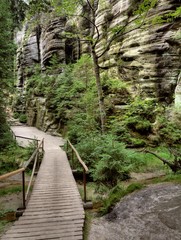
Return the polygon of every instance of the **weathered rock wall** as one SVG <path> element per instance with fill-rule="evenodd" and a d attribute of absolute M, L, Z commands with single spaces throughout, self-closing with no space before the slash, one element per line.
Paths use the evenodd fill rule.
<path fill-rule="evenodd" d="M 178 78 L 181 67 L 181 39 L 177 38 L 181 25 L 180 19 L 170 23 L 163 23 L 160 25 L 153 25 L 146 23 L 149 19 L 150 21 L 155 17 L 170 12 L 180 6 L 179 1 L 167 0 L 158 1 L 157 6 L 148 12 L 147 17 L 144 23 L 140 29 L 133 22 L 133 17 L 131 13 L 133 6 L 133 1 L 127 0 L 122 0 L 116 1 L 114 0 L 100 7 L 97 14 L 97 22 L 102 38 L 97 47 L 97 51 L 100 55 L 110 38 L 111 30 L 120 25 L 124 26 L 127 21 L 128 25 L 125 28 L 125 32 L 129 32 L 117 38 L 111 45 L 109 50 L 100 60 L 101 65 L 110 68 L 114 68 L 121 79 L 128 82 L 130 85 L 130 90 L 133 95 L 141 94 L 147 97 L 156 98 L 160 101 L 171 103 L 174 97 L 175 89 L 177 85 Z M 136 30 L 130 31 L 131 28 Z"/>
<path fill-rule="evenodd" d="M 40 67 L 42 71 L 51 65 L 52 56 L 56 56 L 56 61 L 63 64 L 75 61 L 80 55 L 79 42 L 74 39 L 68 39 L 64 33 L 66 28 L 70 27 L 66 22 L 66 18 L 62 17 L 56 17 L 47 21 L 47 18 L 51 17 L 46 14 L 41 17 L 41 24 L 35 26 L 31 22 L 27 23 L 23 30 L 18 34 L 16 39 L 19 46 L 17 53 L 17 62 L 18 82 L 18 86 L 24 88 L 24 87 L 28 81 L 28 79 L 36 70 L 36 66 Z M 27 123 L 45 131 L 49 131 L 54 132 L 58 128 L 58 124 L 54 124 L 54 120 L 50 110 L 46 108 L 46 99 L 40 94 L 33 92 L 29 98 L 26 103 L 26 114 L 28 118 Z M 61 73 L 61 69 L 57 69 L 57 73 L 54 69 L 55 74 Z"/>
<path fill-rule="evenodd" d="M 148 12 L 145 22 L 141 28 L 133 22 L 134 18 L 133 13 L 135 4 L 133 0 L 102 0 L 100 2 L 96 17 L 96 21 L 100 34 L 100 40 L 97 45 L 96 50 L 98 54 L 102 53 L 106 45 L 110 39 L 113 31 L 117 26 L 125 25 L 125 33 L 114 40 L 107 51 L 99 60 L 100 65 L 107 68 L 108 73 L 114 72 L 119 79 L 127 82 L 129 87 L 128 89 L 132 96 L 141 95 L 148 98 L 153 98 L 168 104 L 172 103 L 175 97 L 177 106 L 181 105 L 180 100 L 181 96 L 178 78 L 181 67 L 181 40 L 178 36 L 181 28 L 181 21 L 178 19 L 171 23 L 163 23 L 159 25 L 152 25 L 147 22 L 156 16 L 168 13 L 180 6 L 180 1 L 174 0 L 159 0 L 157 6 Z M 35 64 L 39 64 L 43 70 L 50 65 L 50 61 L 53 55 L 56 55 L 59 62 L 64 63 L 74 62 L 84 52 L 88 50 L 87 46 L 75 39 L 70 39 L 64 34 L 65 30 L 75 31 L 67 22 L 66 18 L 58 17 L 51 17 L 46 14 L 42 19 L 41 25 L 33 27 L 31 24 L 27 24 L 24 33 L 17 55 L 17 64 L 19 81 L 21 86 L 25 82 L 27 77 L 32 74 Z M 37 117 L 41 115 L 46 116 L 41 111 L 48 112 L 42 104 L 37 113 L 33 113 L 33 109 L 28 108 L 31 113 L 29 117 L 31 119 L 32 114 Z M 30 120 L 29 124 L 35 124 L 39 127 L 43 126 L 44 130 L 46 125 L 43 121 L 47 121 L 45 116 L 40 124 L 38 120 Z M 88 33 L 87 23 L 82 20 L 81 25 Z M 131 28 L 135 29 L 130 31 Z"/>

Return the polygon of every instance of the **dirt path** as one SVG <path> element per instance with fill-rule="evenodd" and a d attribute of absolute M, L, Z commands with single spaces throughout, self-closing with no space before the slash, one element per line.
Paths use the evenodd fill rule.
<path fill-rule="evenodd" d="M 38 140 L 42 140 L 44 137 L 45 144 L 44 146 L 46 150 L 54 149 L 58 149 L 64 144 L 64 140 L 62 138 L 54 136 L 52 136 L 46 133 L 41 131 L 34 127 L 22 126 L 13 126 L 11 128 L 15 134 L 16 135 L 21 136 L 38 139 Z M 24 139 L 18 138 L 17 137 L 17 141 L 20 143 L 24 144 L 28 144 L 28 141 Z"/>

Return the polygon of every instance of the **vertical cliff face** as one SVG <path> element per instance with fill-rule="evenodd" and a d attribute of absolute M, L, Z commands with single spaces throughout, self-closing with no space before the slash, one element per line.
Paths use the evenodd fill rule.
<path fill-rule="evenodd" d="M 96 24 L 100 33 L 100 39 L 96 47 L 96 51 L 99 55 L 103 52 L 113 33 L 118 26 L 125 26 L 123 34 L 116 38 L 111 44 L 107 51 L 99 59 L 100 66 L 106 67 L 108 72 L 114 72 L 119 79 L 128 83 L 128 90 L 133 97 L 139 94 L 147 98 L 153 98 L 168 104 L 172 103 L 175 97 L 177 106 L 181 106 L 181 95 L 179 77 L 181 66 L 181 40 L 180 36 L 181 20 L 177 19 L 171 23 L 167 22 L 153 25 L 152 21 L 156 16 L 160 16 L 175 10 L 181 4 L 175 0 L 159 0 L 156 6 L 148 12 L 144 22 L 141 27 L 133 20 L 137 17 L 133 14 L 135 9 L 136 3 L 132 0 L 100 0 L 96 16 Z M 52 56 L 56 55 L 57 60 L 61 63 L 68 63 L 76 61 L 80 56 L 80 54 L 88 51 L 87 45 L 82 43 L 77 39 L 69 38 L 65 33 L 66 31 L 75 32 L 75 28 L 62 17 L 49 17 L 47 13 L 42 19 L 41 24 L 33 27 L 32 24 L 26 24 L 23 34 L 22 41 L 19 40 L 19 47 L 17 57 L 17 63 L 19 83 L 21 87 L 34 70 L 34 66 L 38 64 L 42 70 L 46 69 L 51 63 Z M 36 123 L 40 128 L 47 129 L 48 125 L 43 122 L 47 119 L 50 124 L 53 116 L 47 115 L 48 110 L 43 107 L 44 114 L 40 114 L 45 116 L 39 124 L 36 119 L 39 113 L 34 114 L 31 108 L 30 124 Z M 85 21 L 82 18 L 78 25 L 83 29 L 85 35 L 89 30 L 89 24 Z M 41 110 L 43 105 L 44 104 L 38 104 Z M 86 11 L 86 5 L 84 11 Z"/>
<path fill-rule="evenodd" d="M 31 71 L 33 67 L 36 63 L 40 63 L 39 50 L 39 45 L 37 27 L 33 28 L 29 34 L 27 35 L 29 28 L 28 24 L 26 24 L 21 32 L 18 33 L 17 42 L 19 45 L 19 47 L 17 53 L 17 66 L 18 76 L 19 86 L 23 87 L 25 80 L 26 76 L 28 76 L 28 72 L 32 72 Z"/>
<path fill-rule="evenodd" d="M 23 89 L 26 84 L 29 80 L 33 73 L 36 73 L 37 66 L 42 72 L 52 64 L 52 59 L 60 63 L 66 64 L 74 62 L 79 58 L 80 54 L 80 45 L 78 39 L 69 39 L 65 34 L 65 30 L 69 28 L 69 29 L 73 28 L 67 23 L 66 17 L 56 17 L 52 19 L 51 18 L 47 20 L 47 14 L 44 16 L 43 14 L 40 23 L 36 25 L 30 21 L 30 22 L 25 25 L 22 31 L 17 34 L 16 41 L 19 46 L 17 53 L 17 62 L 18 82 L 18 86 Z M 54 132 L 58 128 L 58 124 L 55 124 L 53 115 L 46 106 L 46 98 L 40 93 L 32 93 L 26 101 L 26 113 L 28 121 L 27 120 L 28 125 L 33 125 L 44 131 L 50 131 Z M 59 74 L 62 70 L 58 69 L 54 70 L 54 74 Z"/>
<path fill-rule="evenodd" d="M 41 63 L 43 68 L 49 65 L 51 58 L 55 53 L 58 61 L 64 63 L 65 61 L 65 38 L 62 34 L 65 28 L 66 19 L 64 18 L 56 18 L 52 20 L 47 24 L 47 25 L 42 28 L 42 33 L 40 37 L 41 45 L 40 51 L 41 59 Z"/>
<path fill-rule="evenodd" d="M 23 30 L 17 34 L 22 36 L 17 40 L 19 47 L 17 53 L 17 59 L 18 79 L 21 86 L 25 82 L 26 78 L 32 74 L 34 66 L 38 64 L 44 71 L 48 65 L 49 66 L 53 56 L 56 56 L 56 60 L 60 63 L 67 63 L 74 62 L 79 57 L 80 53 L 79 44 L 78 40 L 69 38 L 65 35 L 65 31 L 67 28 L 71 28 L 67 23 L 66 17 L 56 17 L 47 21 L 48 15 L 42 17 L 41 22 L 35 26 L 31 22 L 27 23 Z"/>
<path fill-rule="evenodd" d="M 157 6 L 149 11 L 145 20 L 145 24 L 142 25 L 141 28 L 137 27 L 133 21 L 132 21 L 134 17 L 131 12 L 133 10 L 133 1 L 126 0 L 114 1 L 109 1 L 110 3 L 99 8 L 97 17 L 97 21 L 102 37 L 99 45 L 97 51 L 101 53 L 107 41 L 109 41 L 109 34 L 116 26 L 128 24 L 125 28 L 125 34 L 117 38 L 110 47 L 109 51 L 100 59 L 100 63 L 104 66 L 115 68 L 119 77 L 130 84 L 130 89 L 133 95 L 140 94 L 146 97 L 156 98 L 160 101 L 171 103 L 174 97 L 181 65 L 181 39 L 178 38 L 178 34 L 180 30 L 181 24 L 180 20 L 175 20 L 175 22 L 158 24 L 152 25 L 152 20 L 157 16 L 163 15 L 176 9 L 180 4 L 176 1 L 170 0 L 158 1 Z M 136 30 L 130 30 L 131 28 Z"/>

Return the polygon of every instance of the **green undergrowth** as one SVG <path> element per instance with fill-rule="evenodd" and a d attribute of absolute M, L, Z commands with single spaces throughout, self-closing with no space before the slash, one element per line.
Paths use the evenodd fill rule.
<path fill-rule="evenodd" d="M 121 198 L 137 190 L 143 189 L 144 185 L 140 183 L 132 183 L 128 187 L 122 186 L 124 185 L 119 184 L 110 190 L 107 197 L 103 200 L 103 205 L 100 209 L 100 214 L 103 215 L 109 213 L 113 208 L 118 201 L 120 201 Z"/>
<path fill-rule="evenodd" d="M 163 164 L 163 163 L 161 160 L 149 153 L 145 153 L 144 150 L 136 150 L 135 148 L 135 157 L 140 160 L 136 163 L 135 164 L 134 172 L 148 172 L 161 171 L 159 170 L 165 171 L 166 174 L 169 170 L 168 166 Z M 156 153 L 161 157 L 166 159 L 170 161 L 173 161 L 173 157 L 170 153 L 168 149 L 168 148 L 161 146 L 160 147 L 154 148 L 147 148 L 151 151 Z"/>
<path fill-rule="evenodd" d="M 5 227 L 8 223 L 8 221 L 4 220 L 0 220 L 0 234 L 4 232 L 4 229 Z"/>
<path fill-rule="evenodd" d="M 1 188 L 0 189 L 0 196 L 3 196 L 9 194 L 18 193 L 22 191 L 22 186 L 9 186 L 11 187 Z"/>
<path fill-rule="evenodd" d="M 24 161 L 27 161 L 33 152 L 34 150 L 34 145 L 30 144 L 28 147 L 24 148 L 17 146 L 19 145 L 14 144 L 12 145 L 10 145 L 4 149 L 0 152 L 0 175 L 13 171 L 19 168 Z"/>
<path fill-rule="evenodd" d="M 156 178 L 152 180 L 153 185 L 154 184 L 162 182 L 172 182 L 177 184 L 181 184 L 181 173 L 176 173 L 178 174 L 169 173 L 171 174 L 167 174 L 167 175 L 160 178 Z"/>

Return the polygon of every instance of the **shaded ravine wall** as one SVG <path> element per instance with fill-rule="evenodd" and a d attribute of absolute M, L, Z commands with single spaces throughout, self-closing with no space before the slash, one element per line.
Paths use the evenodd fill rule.
<path fill-rule="evenodd" d="M 106 67 L 109 73 L 128 83 L 128 90 L 133 97 L 139 94 L 147 98 L 154 98 L 167 104 L 173 103 L 175 97 L 175 102 L 179 107 L 181 104 L 181 81 L 179 81 L 179 77 L 181 66 L 181 40 L 179 36 L 181 25 L 180 18 L 174 22 L 151 26 L 147 25 L 141 29 L 137 29 L 115 40 L 107 52 L 100 60 L 100 65 Z M 59 17 L 53 17 L 46 14 L 41 18 L 41 25 L 32 27 L 31 23 L 27 24 L 19 35 L 18 41 L 19 47 L 17 55 L 17 66 L 19 87 L 22 87 L 32 73 L 34 67 L 38 64 L 44 70 L 49 65 L 49 61 L 55 52 L 60 62 L 65 63 L 73 62 L 80 57 L 81 54 L 87 50 L 87 46 L 74 39 L 67 39 L 63 31 L 67 30 L 72 31 L 70 25 L 65 18 Z M 96 49 L 97 53 L 101 53 L 108 39 L 113 28 L 122 24 L 126 21 L 131 21 L 133 16 L 130 14 L 133 5 L 132 0 L 103 0 L 98 8 L 96 22 L 100 32 L 101 37 Z M 28 102 L 26 109 L 29 125 L 35 125 L 44 131 L 57 129 L 58 126 L 54 124 L 52 113 L 45 108 L 45 99 L 34 95 L 34 99 Z M 176 9 L 180 4 L 175 0 L 159 0 L 157 6 L 148 12 L 147 20 L 171 11 Z M 85 28 L 86 32 L 86 24 L 82 23 Z"/>

